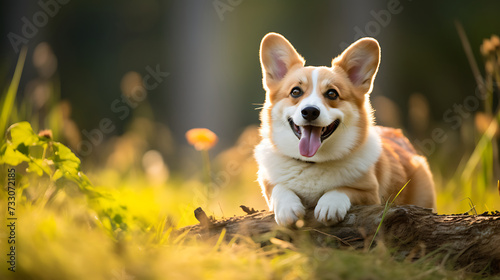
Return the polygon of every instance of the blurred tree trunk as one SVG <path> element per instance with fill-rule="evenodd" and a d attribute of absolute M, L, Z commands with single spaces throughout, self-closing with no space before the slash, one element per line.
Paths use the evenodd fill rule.
<path fill-rule="evenodd" d="M 469 271 L 480 272 L 500 273 L 500 213 L 476 215 L 437 215 L 426 209 L 415 206 L 395 206 L 388 209 L 376 238 L 376 242 L 382 242 L 387 247 L 396 249 L 395 256 L 399 259 L 417 259 L 429 253 L 433 253 L 437 257 L 445 259 L 458 268 L 465 268 Z M 335 226 L 327 227 L 315 221 L 310 212 L 305 219 L 305 225 L 292 231 L 278 227 L 275 222 L 273 213 L 266 211 L 252 211 L 244 206 L 244 210 L 250 214 L 215 221 L 208 218 L 201 208 L 196 209 L 195 214 L 200 224 L 179 229 L 179 234 L 189 229 L 189 235 L 197 236 L 203 239 L 218 238 L 224 228 L 226 232 L 224 238 L 228 241 L 236 235 L 242 236 L 257 237 L 267 233 L 273 233 L 273 237 L 292 241 L 301 232 L 307 232 L 318 246 L 331 246 L 350 247 L 357 249 L 368 248 L 375 234 L 383 216 L 384 206 L 354 206 L 347 215 L 344 221 Z"/>

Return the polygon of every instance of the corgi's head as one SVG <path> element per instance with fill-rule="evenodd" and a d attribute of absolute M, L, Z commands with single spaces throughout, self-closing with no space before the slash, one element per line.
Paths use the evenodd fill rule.
<path fill-rule="evenodd" d="M 332 61 L 331 67 L 317 67 L 305 66 L 305 61 L 282 35 L 275 33 L 269 33 L 263 38 L 260 48 L 260 59 L 263 75 L 263 85 L 266 90 L 266 99 L 261 116 L 262 125 L 261 130 L 262 136 L 269 139 L 278 150 L 285 155 L 305 161 L 318 162 L 340 159 L 353 151 L 365 141 L 369 127 L 372 123 L 372 109 L 369 103 L 368 96 L 372 89 L 374 79 L 378 69 L 380 58 L 380 50 L 378 42 L 370 37 L 358 40 Z"/>

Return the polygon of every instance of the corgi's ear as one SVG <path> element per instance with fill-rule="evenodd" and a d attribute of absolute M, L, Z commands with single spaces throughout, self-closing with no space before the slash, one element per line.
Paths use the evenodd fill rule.
<path fill-rule="evenodd" d="M 380 48 L 378 42 L 372 38 L 362 38 L 352 44 L 340 55 L 332 61 L 332 66 L 338 66 L 344 69 L 353 85 L 358 88 L 364 93 L 370 93 L 373 86 L 373 81 L 378 70 L 380 59 Z"/>
<path fill-rule="evenodd" d="M 260 59 L 263 76 L 263 84 L 265 89 L 269 89 L 278 84 L 289 71 L 292 68 L 298 66 L 303 66 L 305 62 L 304 60 L 297 52 L 287 39 L 281 35 L 276 33 L 269 33 L 261 40 L 260 51 Z"/>

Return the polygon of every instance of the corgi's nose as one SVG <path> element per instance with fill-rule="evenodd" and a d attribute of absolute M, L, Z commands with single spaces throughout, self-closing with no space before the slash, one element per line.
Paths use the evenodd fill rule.
<path fill-rule="evenodd" d="M 308 121 L 312 121 L 318 118 L 320 114 L 320 110 L 316 107 L 312 106 L 311 106 L 304 108 L 301 112 L 301 113 L 304 119 Z"/>

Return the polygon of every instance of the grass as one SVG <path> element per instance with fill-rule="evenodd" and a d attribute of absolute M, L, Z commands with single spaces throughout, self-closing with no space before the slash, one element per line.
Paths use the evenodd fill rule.
<path fill-rule="evenodd" d="M 25 46 L 21 51 L 16 67 L 13 78 L 6 92 L 3 96 L 0 116 L 0 134 L 1 132 L 0 140 L 3 140 L 3 133 L 6 129 L 9 123 L 9 119 L 11 118 L 11 113 L 15 105 L 15 98 L 17 93 L 18 87 L 20 80 L 26 57 L 27 49 Z"/>
<path fill-rule="evenodd" d="M 405 183 L 398 192 L 393 199 L 389 202 L 389 200 L 386 201 L 384 209 L 382 215 L 381 220 L 370 243 L 368 247 L 368 249 L 371 249 L 374 242 L 378 234 L 389 209 L 390 209 L 390 207 L 394 205 L 394 202 L 401 193 L 405 188 L 411 180 L 411 179 Z"/>
<path fill-rule="evenodd" d="M 110 206 L 106 203 L 90 206 L 88 200 L 74 189 L 63 190 L 49 202 L 44 198 L 30 202 L 25 200 L 16 211 L 19 218 L 18 237 L 18 267 L 15 277 L 3 267 L 0 271 L 0 279 L 313 279 L 460 279 L 466 275 L 461 272 L 452 272 L 441 266 L 436 266 L 431 262 L 416 263 L 396 262 L 388 252 L 378 247 L 369 252 L 363 252 L 314 247 L 306 238 L 298 245 L 289 247 L 284 244 L 272 244 L 264 247 L 250 239 L 243 238 L 237 242 L 224 242 L 219 238 L 206 241 L 199 241 L 185 237 L 172 236 L 172 228 L 195 223 L 192 213 L 193 205 L 182 205 L 181 201 L 190 201 L 190 188 L 196 187 L 202 189 L 203 185 L 183 185 L 180 190 L 176 184 L 162 187 L 144 185 L 139 188 L 131 186 L 126 182 L 122 182 L 113 189 L 98 187 L 99 190 L 109 192 L 115 200 L 108 202 L 126 208 L 128 213 L 122 218 L 128 226 L 110 232 L 96 213 Z M 46 193 L 40 193 L 40 197 L 47 197 Z M 5 203 L 0 205 L 4 212 Z"/>

